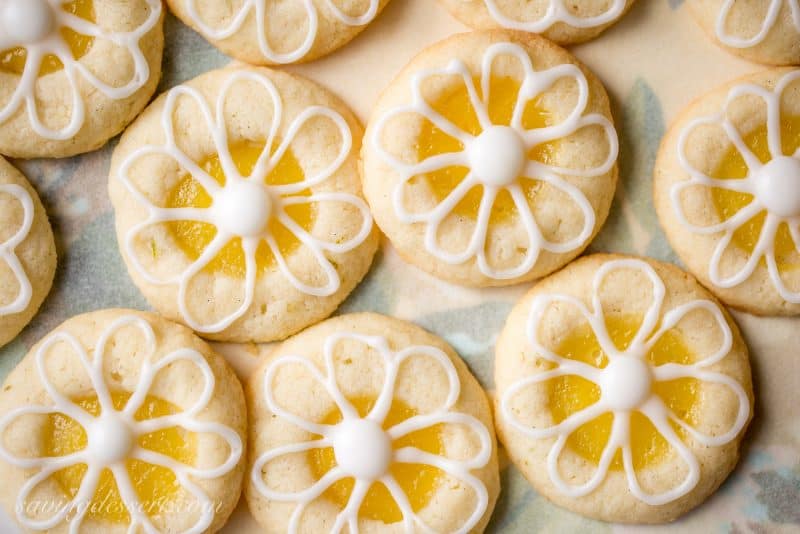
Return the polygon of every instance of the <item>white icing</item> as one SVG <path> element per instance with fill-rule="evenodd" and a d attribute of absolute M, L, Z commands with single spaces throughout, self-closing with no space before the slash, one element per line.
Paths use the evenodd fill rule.
<path fill-rule="evenodd" d="M 34 216 L 34 206 L 32 198 L 23 187 L 13 184 L 0 184 L 0 195 L 6 194 L 15 198 L 20 204 L 23 210 L 23 219 L 19 229 L 9 238 L 4 242 L 0 243 L 0 260 L 10 267 L 19 287 L 16 298 L 11 302 L 6 304 L 0 303 L 0 319 L 4 316 L 19 313 L 25 310 L 29 305 L 33 295 L 31 283 L 27 274 L 15 252 L 16 247 L 20 245 L 28 236 L 32 227 Z"/>
<path fill-rule="evenodd" d="M 4 4 L 0 6 L 0 25 L 5 31 L 9 39 L 27 43 L 36 43 L 50 36 L 55 26 L 55 12 L 47 0 L 7 0 Z"/>
<path fill-rule="evenodd" d="M 358 479 L 373 481 L 378 480 L 387 473 L 392 461 L 392 440 L 388 433 L 383 430 L 379 424 L 367 419 L 353 419 L 342 422 L 331 433 L 332 441 L 336 462 L 345 472 L 351 473 Z"/>
<path fill-rule="evenodd" d="M 766 163 L 759 171 L 755 181 L 755 189 L 756 195 L 768 211 L 782 217 L 800 217 L 800 158 L 779 156 Z"/>
<path fill-rule="evenodd" d="M 738 0 L 725 0 L 717 17 L 715 28 L 718 39 L 725 45 L 736 48 L 748 48 L 756 46 L 764 41 L 774 28 L 784 5 L 788 6 L 791 14 L 791 19 L 797 31 L 800 32 L 800 5 L 797 0 L 769 0 L 769 5 L 760 28 L 756 34 L 750 37 L 741 37 L 729 34 L 727 28 L 732 9 Z"/>
<path fill-rule="evenodd" d="M 101 464 L 108 465 L 122 461 L 127 458 L 135 442 L 131 421 L 127 421 L 116 412 L 102 414 L 85 429 L 88 443 L 87 452 Z"/>
<path fill-rule="evenodd" d="M 60 141 L 71 139 L 80 131 L 86 121 L 86 110 L 80 86 L 84 81 L 111 100 L 125 100 L 144 86 L 150 78 L 150 67 L 139 45 L 141 39 L 151 31 L 161 19 L 162 5 L 161 0 L 144 0 L 149 8 L 148 18 L 132 31 L 109 31 L 94 23 L 66 12 L 62 7 L 62 0 L 15 0 L 4 7 L 0 25 L 15 24 L 17 29 L 0 31 L 0 51 L 22 46 L 27 51 L 25 67 L 9 100 L 0 110 L 0 125 L 13 118 L 24 105 L 32 130 L 45 139 Z M 82 35 L 109 42 L 127 51 L 134 66 L 134 73 L 130 81 L 121 86 L 112 86 L 99 79 L 90 69 L 74 58 L 71 48 L 60 32 L 61 28 L 68 28 Z M 49 55 L 55 55 L 64 66 L 63 72 L 72 92 L 69 110 L 69 123 L 61 129 L 54 130 L 44 125 L 39 116 L 36 86 L 42 61 Z M 51 14 L 54 19 L 51 23 L 46 20 Z"/>
<path fill-rule="evenodd" d="M 556 368 L 525 377 L 513 384 L 501 395 L 500 416 L 517 431 L 530 438 L 538 440 L 555 440 L 547 459 L 548 472 L 551 480 L 558 490 L 573 498 L 589 495 L 606 480 L 611 463 L 618 450 L 622 450 L 624 469 L 630 491 L 637 499 L 654 506 L 669 503 L 689 493 L 700 480 L 699 461 L 672 426 L 677 425 L 702 447 L 716 447 L 730 443 L 742 430 L 750 417 L 750 403 L 744 388 L 729 376 L 709 369 L 729 355 L 733 345 L 733 334 L 719 306 L 708 300 L 691 301 L 668 310 L 664 309 L 666 289 L 662 280 L 651 266 L 640 259 L 610 260 L 597 270 L 593 283 L 590 308 L 580 299 L 568 295 L 551 293 L 537 295 L 532 302 L 527 328 L 527 335 L 536 356 L 555 364 Z M 737 397 L 738 409 L 734 424 L 728 431 L 715 435 L 703 434 L 672 412 L 653 390 L 653 383 L 680 379 L 689 378 L 726 387 Z M 599 401 L 571 415 L 559 424 L 543 428 L 532 427 L 519 419 L 512 408 L 512 400 L 526 388 L 540 388 L 551 379 L 565 376 L 577 376 L 599 385 L 602 393 Z M 645 275 L 652 284 L 652 301 L 645 313 L 642 323 L 626 350 L 620 350 L 609 335 L 600 295 L 601 286 L 610 273 L 622 270 L 637 271 Z M 633 465 L 630 428 L 632 411 L 638 411 L 648 419 L 687 466 L 686 476 L 676 487 L 655 495 L 642 489 Z M 543 345 L 539 338 L 540 322 L 550 306 L 569 307 L 578 310 L 590 326 L 609 362 L 605 369 L 560 356 Z M 673 363 L 653 365 L 646 356 L 661 338 L 689 314 L 699 312 L 709 314 L 722 338 L 719 350 L 689 365 Z M 559 460 L 570 435 L 583 425 L 607 413 L 613 414 L 612 430 L 596 471 L 588 481 L 580 485 L 572 484 L 562 476 Z"/>
<path fill-rule="evenodd" d="M 315 43 L 319 29 L 319 13 L 314 0 L 292 0 L 296 4 L 302 4 L 306 14 L 306 34 L 301 44 L 294 50 L 282 53 L 275 50 L 269 41 L 267 18 L 267 2 L 275 0 L 244 0 L 240 8 L 230 19 L 230 23 L 222 28 L 213 28 L 204 21 L 196 5 L 196 0 L 184 0 L 188 17 L 203 35 L 212 40 L 221 41 L 230 38 L 239 32 L 250 19 L 251 13 L 255 18 L 257 26 L 256 31 L 259 49 L 264 59 L 272 63 L 281 64 L 293 63 L 302 60 L 311 50 Z M 327 8 L 326 13 L 348 26 L 363 26 L 371 22 L 377 15 L 381 0 L 371 0 L 365 12 L 357 17 L 349 15 L 336 5 L 335 0 L 324 0 Z"/>
<path fill-rule="evenodd" d="M 652 393 L 652 374 L 647 363 L 639 357 L 625 356 L 611 361 L 607 367 L 600 373 L 600 383 L 603 400 L 613 411 L 630 411 L 642 405 Z"/>
<path fill-rule="evenodd" d="M 346 120 L 334 110 L 320 106 L 308 106 L 288 126 L 277 150 L 270 152 L 283 123 L 284 106 L 277 88 L 265 75 L 244 70 L 232 71 L 222 86 L 213 113 L 204 96 L 190 86 L 178 86 L 168 93 L 162 116 L 162 126 L 167 138 L 164 146 L 144 146 L 130 154 L 123 162 L 116 176 L 139 203 L 148 208 L 148 218 L 128 230 L 123 249 L 133 268 L 150 284 L 179 286 L 178 304 L 185 323 L 198 332 L 215 333 L 226 329 L 249 310 L 255 298 L 257 273 L 256 256 L 259 247 L 265 242 L 276 259 L 277 267 L 294 288 L 311 297 L 325 297 L 335 294 L 341 286 L 340 275 L 325 253 L 341 254 L 354 250 L 366 240 L 372 229 L 372 218 L 366 203 L 359 197 L 350 193 L 316 192 L 306 197 L 301 192 L 315 189 L 335 175 L 351 154 L 352 135 Z M 187 303 L 188 285 L 231 241 L 240 238 L 245 258 L 245 293 L 239 305 L 236 310 L 212 324 L 203 324 L 194 318 Z M 215 237 L 198 259 L 192 262 L 179 274 L 165 278 L 154 275 L 143 265 L 136 253 L 136 237 L 151 226 L 172 221 L 195 221 L 213 225 L 217 230 Z M 253 82 L 270 97 L 273 108 L 272 124 L 264 125 L 266 136 L 265 147 L 250 176 L 242 176 L 231 153 L 225 118 L 225 105 L 228 95 L 236 83 Z M 130 170 L 139 160 L 153 155 L 168 156 L 200 184 L 212 199 L 211 208 L 166 208 L 156 205 L 136 187 L 129 175 Z M 338 129 L 341 145 L 334 162 L 300 182 L 286 185 L 268 185 L 265 180 L 280 162 L 302 128 L 311 120 L 331 120 Z M 192 99 L 198 107 L 213 140 L 226 180 L 223 187 L 177 146 L 173 119 L 180 97 Z M 363 222 L 356 236 L 341 242 L 328 242 L 305 230 L 287 212 L 287 208 L 300 204 L 322 204 L 328 202 L 357 210 Z M 324 274 L 324 285 L 308 285 L 295 275 L 267 222 L 275 219 L 296 237 L 312 254 Z"/>
<path fill-rule="evenodd" d="M 409 346 L 397 352 L 391 350 L 385 338 L 351 333 L 337 333 L 326 338 L 324 346 L 325 375 L 305 356 L 282 356 L 271 363 L 264 376 L 264 391 L 267 407 L 274 415 L 320 438 L 309 441 L 290 443 L 267 451 L 257 459 L 251 471 L 251 480 L 260 494 L 271 501 L 297 503 L 288 529 L 291 534 L 298 532 L 304 511 L 333 484 L 345 478 L 355 478 L 355 486 L 346 506 L 337 516 L 329 532 L 338 534 L 347 525 L 351 534 L 359 533 L 358 512 L 369 488 L 376 481 L 385 485 L 402 513 L 404 531 L 433 531 L 412 508 L 408 498 L 389 470 L 392 464 L 401 463 L 430 465 L 441 470 L 473 490 L 476 503 L 471 514 L 455 533 L 466 534 L 479 522 L 488 509 L 488 492 L 482 481 L 470 472 L 485 467 L 491 459 L 493 447 L 489 430 L 475 417 L 453 410 L 460 396 L 460 383 L 457 371 L 447 355 L 439 349 L 431 346 Z M 449 384 L 447 398 L 441 407 L 428 413 L 413 416 L 384 431 L 383 427 L 393 401 L 400 367 L 405 360 L 413 357 L 429 358 L 446 373 Z M 363 418 L 346 398 L 337 384 L 333 350 L 343 340 L 365 345 L 380 357 L 384 368 L 384 383 L 370 412 Z M 322 424 L 306 420 L 284 409 L 274 397 L 273 384 L 280 368 L 290 365 L 304 367 L 327 392 L 342 414 L 343 420 L 337 424 Z M 307 489 L 293 493 L 269 488 L 261 473 L 267 464 L 283 456 L 333 446 L 337 465 Z M 437 425 L 457 425 L 470 431 L 480 442 L 479 451 L 471 458 L 456 460 L 429 453 L 413 447 L 393 448 L 391 444 L 409 434 Z"/>
<path fill-rule="evenodd" d="M 230 234 L 246 237 L 259 237 L 265 230 L 268 222 L 272 215 L 272 199 L 266 188 L 259 184 L 248 182 L 242 182 L 223 189 L 212 205 L 214 219 L 218 221 L 220 229 Z"/>
<path fill-rule="evenodd" d="M 470 167 L 476 176 L 481 182 L 498 187 L 505 187 L 513 185 L 524 171 L 527 158 L 524 141 L 520 135 L 512 128 L 504 126 L 493 126 L 480 134 L 466 149 Z"/>
<path fill-rule="evenodd" d="M 759 266 L 761 259 L 765 260 L 769 276 L 776 290 L 785 301 L 800 305 L 800 290 L 794 291 L 787 288 L 779 269 L 775 251 L 775 238 L 780 226 L 786 223 L 800 254 L 800 150 L 790 156 L 784 155 L 782 145 L 781 100 L 787 88 L 800 79 L 800 71 L 795 70 L 784 76 L 772 91 L 758 85 L 750 84 L 737 85 L 730 90 L 724 110 L 717 114 L 692 120 L 682 131 L 678 144 L 678 161 L 690 178 L 674 185 L 671 189 L 671 201 L 674 212 L 681 224 L 695 234 L 720 236 L 709 264 L 709 278 L 714 285 L 721 288 L 733 288 L 748 280 Z M 688 139 L 697 127 L 718 126 L 724 129 L 730 141 L 742 157 L 748 169 L 746 177 L 741 179 L 715 179 L 694 167 L 687 155 Z M 684 212 L 681 195 L 685 189 L 698 186 L 708 189 L 719 189 L 753 195 L 752 201 L 726 220 L 706 226 L 699 226 L 691 223 Z M 727 110 L 732 101 L 747 96 L 759 98 L 766 103 L 767 135 L 770 161 L 763 163 L 745 143 L 740 132 L 727 116 Z M 753 251 L 738 272 L 726 277 L 721 274 L 721 261 L 726 250 L 731 244 L 735 232 L 761 213 L 766 214 L 765 222 Z"/>
<path fill-rule="evenodd" d="M 492 18 L 499 24 L 505 28 L 536 33 L 545 32 L 558 23 L 562 23 L 575 28 L 592 28 L 606 25 L 614 21 L 624 13 L 627 0 L 613 0 L 605 11 L 599 15 L 588 17 L 581 17 L 574 14 L 563 0 L 549 0 L 547 11 L 540 19 L 524 21 L 508 17 L 497 4 L 497 0 L 483 0 Z M 473 0 L 462 0 L 468 2 Z"/>
<path fill-rule="evenodd" d="M 112 473 L 124 504 L 131 518 L 128 532 L 144 531 L 149 534 L 161 532 L 145 512 L 130 478 L 126 466 L 126 460 L 134 459 L 173 471 L 181 488 L 197 500 L 199 515 L 195 524 L 183 532 L 189 534 L 206 532 L 214 517 L 215 505 L 194 480 L 208 480 L 223 477 L 235 468 L 243 454 L 243 442 L 236 431 L 224 425 L 203 420 L 200 415 L 206 408 L 215 390 L 215 377 L 205 358 L 196 350 L 188 348 L 178 349 L 153 362 L 157 347 L 155 332 L 145 319 L 130 315 L 117 319 L 103 332 L 91 357 L 77 338 L 66 330 L 58 331 L 46 337 L 34 355 L 39 379 L 53 403 L 49 405 L 28 405 L 13 410 L 0 418 L 0 459 L 18 468 L 36 470 L 35 474 L 28 479 L 17 496 L 16 507 L 17 521 L 28 530 L 41 531 L 54 529 L 63 522 L 67 522 L 71 533 L 79 532 L 98 485 L 101 472 L 107 468 Z M 10 426 L 22 416 L 59 414 L 70 417 L 87 432 L 88 445 L 85 449 L 63 456 L 20 457 L 6 449 L 2 438 Z M 164 369 L 177 362 L 192 364 L 202 376 L 201 392 L 193 405 L 178 413 L 137 421 L 135 415 L 144 402 L 157 375 Z M 140 436 L 175 426 L 191 433 L 213 435 L 227 444 L 228 452 L 224 461 L 216 467 L 196 467 L 184 464 L 168 456 L 142 447 L 139 443 Z M 124 328 L 136 328 L 145 341 L 145 349 L 135 356 L 142 359 L 138 382 L 124 408 L 118 411 L 112 401 L 112 393 L 105 380 L 104 357 L 116 334 Z M 99 416 L 93 416 L 61 393 L 47 374 L 46 358 L 51 349 L 59 345 L 76 355 L 87 373 L 101 409 Z M 37 519 L 28 515 L 27 500 L 40 484 L 48 480 L 57 471 L 78 464 L 86 464 L 87 470 L 74 497 L 48 519 Z"/>
<path fill-rule="evenodd" d="M 460 60 L 454 60 L 444 69 L 426 69 L 415 73 L 412 83 L 412 104 L 394 108 L 376 121 L 371 143 L 380 156 L 400 177 L 392 196 L 395 215 L 402 224 L 426 224 L 425 247 L 428 252 L 445 263 L 456 265 L 475 259 L 481 272 L 492 279 L 513 279 L 525 275 L 535 266 L 542 250 L 561 255 L 575 251 L 584 246 L 593 233 L 597 221 L 594 209 L 582 190 L 561 176 L 589 178 L 605 175 L 613 169 L 618 155 L 618 138 L 613 125 L 606 117 L 596 113 L 584 115 L 589 102 L 589 85 L 583 72 L 573 64 L 562 64 L 543 71 L 535 71 L 526 50 L 515 44 L 503 43 L 489 46 L 483 58 L 480 92 L 476 86 L 470 69 Z M 394 118 L 411 114 L 423 117 L 464 146 L 463 151 L 436 155 L 415 164 L 408 164 L 388 152 L 383 146 L 387 124 Z M 583 216 L 583 226 L 578 236 L 565 242 L 553 242 L 544 237 L 535 219 L 525 192 L 518 181 L 520 177 L 535 179 L 559 190 L 578 206 Z M 518 266 L 507 269 L 498 269 L 490 265 L 486 257 L 486 246 L 492 208 L 499 193 L 504 190 L 511 195 L 529 241 L 524 258 Z M 608 140 L 609 156 L 600 166 L 587 169 L 568 169 L 529 159 L 527 155 L 537 146 L 570 136 L 584 127 L 601 126 Z M 482 133 L 476 136 L 464 131 L 433 109 L 423 96 L 422 85 L 427 79 L 444 77 L 460 77 L 467 89 L 470 101 L 482 128 Z M 467 167 L 471 172 L 435 209 L 422 213 L 409 211 L 404 205 L 405 188 L 415 177 L 453 166 Z M 524 76 L 509 126 L 498 126 L 491 122 L 488 111 L 492 70 L 495 60 L 503 56 L 511 56 L 522 66 Z M 561 123 L 528 130 L 523 127 L 526 104 L 563 79 L 574 80 L 578 93 L 575 108 Z M 482 197 L 472 237 L 464 252 L 456 253 L 448 252 L 439 243 L 439 228 L 470 190 L 482 185 Z"/>

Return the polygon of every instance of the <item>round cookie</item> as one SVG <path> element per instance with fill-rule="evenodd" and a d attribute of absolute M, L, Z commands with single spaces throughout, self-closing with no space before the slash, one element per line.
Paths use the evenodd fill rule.
<path fill-rule="evenodd" d="M 250 479 L 244 489 L 249 508 L 264 532 L 340 532 L 346 525 L 350 532 L 482 532 L 487 525 L 500 489 L 496 449 L 490 407 L 485 393 L 458 355 L 444 341 L 407 322 L 375 314 L 357 314 L 336 317 L 307 330 L 281 344 L 252 376 L 246 391 L 250 421 Z"/>
<path fill-rule="evenodd" d="M 746 2 L 731 0 L 688 0 L 687 4 L 699 24 L 717 44 L 730 52 L 750 61 L 773 65 L 800 65 L 800 5 L 797 0 L 762 0 Z"/>
<path fill-rule="evenodd" d="M 0 500 L 5 509 L 26 531 L 115 533 L 136 532 L 217 532 L 228 519 L 239 499 L 244 467 L 246 409 L 242 386 L 226 362 L 186 328 L 152 314 L 126 310 L 105 310 L 72 318 L 39 342 L 7 378 L 0 393 L 0 462 L 4 475 Z"/>
<path fill-rule="evenodd" d="M 5 345 L 17 336 L 36 314 L 52 286 L 57 263 L 55 242 L 47 215 L 35 191 L 20 172 L 0 156 L 0 346 Z"/>
<path fill-rule="evenodd" d="M 528 32 L 539 34 L 561 45 L 577 44 L 594 38 L 622 17 L 633 4 L 634 0 L 530 0 L 522 2 L 518 0 L 438 0 L 451 14 L 463 23 L 475 29 L 504 29 Z"/>
<path fill-rule="evenodd" d="M 240 0 L 233 2 L 218 2 L 211 0 L 166 0 L 175 15 L 225 53 L 239 60 L 256 65 L 272 65 L 307 62 L 328 54 L 343 46 L 353 39 L 375 19 L 390 0 Z"/>
<path fill-rule="evenodd" d="M 133 0 L 122 2 L 115 0 L 6 0 L 0 7 L 0 154 L 18 158 L 65 157 L 98 149 L 125 128 L 146 105 L 156 88 L 160 77 L 163 46 L 163 9 L 160 0 Z"/>
<path fill-rule="evenodd" d="M 800 133 L 800 70 L 776 69 L 749 76 L 713 91 L 690 105 L 672 127 L 662 143 L 655 170 L 655 203 L 659 218 L 671 244 L 691 272 L 728 305 L 761 315 L 800 315 Z"/>
<path fill-rule="evenodd" d="M 537 35 L 497 30 L 456 35 L 424 51 L 407 66 L 382 95 L 372 114 L 363 151 L 364 191 L 377 223 L 405 260 L 446 281 L 476 287 L 509 285 L 547 275 L 578 256 L 598 232 L 607 216 L 617 182 L 618 138 L 611 119 L 607 95 L 599 81 L 564 50 Z"/>
<path fill-rule="evenodd" d="M 660 523 L 673 520 L 710 497 L 732 470 L 739 458 L 739 445 L 751 416 L 753 399 L 748 353 L 737 327 L 718 302 L 689 275 L 674 266 L 654 261 L 613 255 L 593 255 L 581 259 L 536 285 L 512 310 L 496 347 L 497 431 L 512 460 L 540 494 L 559 505 L 586 516 L 611 522 Z"/>
<path fill-rule="evenodd" d="M 130 274 L 151 304 L 168 318 L 182 322 L 210 339 L 241 342 L 265 342 L 283 338 L 330 315 L 367 272 L 379 242 L 366 204 L 362 198 L 357 158 L 362 129 L 355 118 L 337 98 L 310 81 L 285 73 L 259 68 L 230 68 L 208 73 L 159 97 L 127 131 L 113 154 L 109 194 L 115 209 L 118 239 Z"/>

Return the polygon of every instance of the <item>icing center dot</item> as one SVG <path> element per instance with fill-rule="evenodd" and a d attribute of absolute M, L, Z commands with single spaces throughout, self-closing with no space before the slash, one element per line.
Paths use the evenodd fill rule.
<path fill-rule="evenodd" d="M 782 217 L 800 216 L 800 159 L 785 156 L 781 156 L 772 160 L 763 166 L 756 177 L 756 192 L 759 199 L 770 213 Z"/>
<path fill-rule="evenodd" d="M 86 429 L 88 440 L 88 449 L 90 456 L 105 465 L 112 464 L 124 460 L 134 445 L 134 436 L 128 424 L 118 416 L 110 414 L 104 416 L 102 415 L 95 420 L 90 427 Z"/>
<path fill-rule="evenodd" d="M 273 201 L 265 187 L 248 181 L 227 185 L 214 201 L 213 208 L 214 217 L 220 229 L 230 234 L 242 237 L 257 237 L 262 235 L 272 214 L 272 205 Z"/>
<path fill-rule="evenodd" d="M 494 126 L 481 133 L 467 148 L 467 153 L 472 171 L 484 184 L 500 187 L 510 185 L 519 177 L 523 170 L 527 159 L 525 145 L 522 138 L 514 129 L 504 126 Z"/>
<path fill-rule="evenodd" d="M 602 372 L 601 382 L 602 400 L 606 402 L 612 410 L 625 411 L 630 411 L 641 406 L 651 396 L 652 376 L 648 363 L 638 358 L 627 356 L 621 356 L 612 360 Z"/>
<path fill-rule="evenodd" d="M 366 419 L 354 419 L 345 421 L 337 426 L 333 438 L 333 446 L 336 462 L 345 472 L 360 480 L 377 480 L 386 473 L 391 465 L 392 455 L 392 445 L 390 437 L 378 424 Z"/>
<path fill-rule="evenodd" d="M 55 14 L 48 0 L 6 0 L 0 7 L 0 27 L 13 42 L 20 44 L 31 44 L 43 40 L 51 34 L 55 26 Z"/>

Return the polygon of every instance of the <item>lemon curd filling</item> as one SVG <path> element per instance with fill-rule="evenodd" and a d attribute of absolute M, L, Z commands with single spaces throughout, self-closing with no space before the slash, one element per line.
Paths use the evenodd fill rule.
<path fill-rule="evenodd" d="M 483 132 L 465 85 L 444 95 L 431 104 L 434 110 L 455 126 L 476 137 Z M 494 125 L 509 126 L 517 101 L 521 83 L 512 77 L 492 77 L 490 83 L 490 101 L 488 105 L 488 115 Z M 450 136 L 426 119 L 423 124 L 418 139 L 416 149 L 419 161 L 441 154 L 463 151 L 465 147 L 460 141 Z M 424 176 L 414 178 L 425 180 L 438 201 L 443 201 L 466 177 L 471 169 L 461 166 L 452 166 L 428 173 Z M 542 107 L 537 98 L 527 103 L 522 120 L 523 129 L 541 128 L 552 124 L 551 114 Z M 506 190 L 500 190 L 494 204 L 490 223 L 501 223 L 510 221 L 517 213 L 512 197 Z M 471 189 L 452 212 L 476 220 L 483 193 L 483 186 L 477 185 Z M 557 143 L 546 143 L 534 148 L 528 155 L 529 159 L 547 163 L 552 160 Z M 519 183 L 529 201 L 533 201 L 540 183 L 528 177 L 520 176 Z M 480 93 L 480 81 L 476 79 L 475 84 Z"/>
<path fill-rule="evenodd" d="M 570 375 L 549 380 L 549 407 L 556 424 L 600 400 L 601 396 L 600 386 L 578 376 Z M 631 413 L 630 431 L 634 469 L 639 469 L 658 464 L 667 458 L 670 448 L 667 442 L 644 415 L 635 411 Z M 690 425 L 696 424 L 699 382 L 693 378 L 682 378 L 665 382 L 653 382 L 652 391 L 664 401 L 665 405 Z M 606 413 L 580 427 L 568 437 L 567 446 L 574 452 L 598 465 L 609 438 L 614 417 L 613 413 Z M 582 362 L 601 369 L 605 368 L 609 363 L 608 357 L 601 348 L 590 326 L 585 324 L 572 332 L 557 348 L 556 353 L 566 358 Z M 673 331 L 668 331 L 655 345 L 645 358 L 649 363 L 656 366 L 668 363 L 689 364 L 694 362 L 694 357 L 679 335 Z M 606 317 L 606 325 L 610 336 L 617 348 L 623 351 L 629 346 L 641 324 L 643 317 L 634 315 L 613 315 Z M 623 470 L 621 450 L 617 452 L 610 466 L 611 470 Z"/>
<path fill-rule="evenodd" d="M 440 483 L 442 475 L 440 471 L 432 466 L 420 464 L 398 464 L 391 465 L 390 471 L 408 498 L 412 509 L 416 512 L 424 508 L 430 501 Z M 375 482 L 370 488 L 364 499 L 359 512 L 359 518 L 376 520 L 388 524 L 399 522 L 403 519 L 402 513 L 386 487 L 381 482 Z M 392 443 L 395 450 L 407 447 L 415 447 L 426 452 L 439 455 L 444 453 L 441 424 L 408 434 Z M 308 460 L 312 473 L 317 480 L 337 465 L 334 448 L 312 449 L 308 454 Z M 347 505 L 354 486 L 354 480 L 350 477 L 334 483 L 322 496 L 343 509 Z M 384 431 L 418 414 L 415 410 L 400 400 L 395 399 L 383 425 Z M 366 397 L 348 399 L 361 416 L 365 417 L 374 405 L 376 398 Z M 336 408 L 324 417 L 322 424 L 337 424 L 343 419 L 339 410 Z"/>
<path fill-rule="evenodd" d="M 717 211 L 722 220 L 727 220 L 753 200 L 753 195 L 715 188 L 712 191 L 712 198 Z M 788 226 L 783 222 L 778 228 L 775 238 L 775 256 L 779 267 L 785 269 L 800 268 L 800 262 Z M 747 252 L 752 252 L 758 242 L 767 214 L 762 212 L 741 226 L 734 232 L 732 242 L 739 248 Z M 711 177 L 722 179 L 741 179 L 747 176 L 748 168 L 743 158 L 735 147 L 731 145 Z M 743 141 L 763 164 L 769 162 L 771 158 L 767 139 L 768 133 L 767 125 L 764 124 L 743 137 Z M 781 122 L 783 148 L 783 154 L 792 155 L 800 146 L 800 116 L 784 117 Z"/>
<path fill-rule="evenodd" d="M 27 57 L 27 51 L 25 47 L 16 47 L 11 49 L 0 51 L 0 71 L 21 75 L 25 68 Z M 71 51 L 73 58 L 77 60 L 86 55 L 90 49 L 94 41 L 93 37 L 80 34 L 69 28 L 63 27 L 58 29 Z M 91 22 L 96 22 L 93 0 L 72 0 L 61 5 L 61 10 Z M 52 54 L 47 54 L 42 59 L 39 76 L 50 74 L 63 69 L 64 65 L 58 57 Z"/>
<path fill-rule="evenodd" d="M 131 482 L 143 510 L 150 515 L 157 515 L 161 507 L 179 495 L 180 487 L 172 470 L 133 459 L 127 459 L 126 466 Z M 63 456 L 85 449 L 89 443 L 85 429 L 73 419 L 61 414 L 50 415 L 43 436 L 44 453 L 48 456 Z M 196 437 L 177 427 L 173 427 L 143 435 L 138 438 L 138 446 L 161 453 L 187 465 L 192 465 L 195 459 Z M 111 471 L 107 468 L 102 471 L 94 496 L 88 506 L 87 517 L 118 523 L 130 522 L 130 516 Z M 74 498 L 87 471 L 87 464 L 77 464 L 55 472 L 53 478 L 69 498 Z M 180 412 L 178 407 L 164 400 L 149 395 L 135 415 L 137 422 Z M 72 400 L 76 404 L 95 417 L 101 414 L 101 408 L 96 396 Z M 117 410 L 123 409 L 131 395 L 127 393 L 112 393 L 112 403 Z"/>
<path fill-rule="evenodd" d="M 198 259 L 217 234 L 217 228 L 211 224 L 195 221 L 179 221 L 166 224 L 181 250 L 193 261 Z M 210 208 L 213 202 L 212 198 L 199 182 L 190 175 L 185 175 L 168 195 L 166 207 L 171 208 L 193 207 L 198 208 Z M 244 278 L 246 266 L 241 239 L 237 237 L 231 240 L 205 268 L 208 273 L 223 273 L 234 278 Z M 274 186 L 297 183 L 305 180 L 304 172 L 290 148 L 265 179 L 265 184 Z M 249 177 L 265 147 L 264 143 L 246 141 L 229 146 L 230 153 L 241 176 Z M 273 216 L 268 223 L 268 229 L 275 240 L 281 253 L 286 257 L 300 246 L 300 240 Z M 284 206 L 286 213 L 303 229 L 310 231 L 315 220 L 314 207 L 309 203 Z M 276 267 L 276 260 L 266 242 L 262 240 L 256 252 L 256 263 L 259 274 Z M 218 154 L 201 161 L 201 167 L 222 186 L 227 182 Z M 300 195 L 310 196 L 310 190 L 305 190 Z M 153 247 L 153 255 L 159 252 Z M 273 150 L 280 144 L 276 141 Z"/>

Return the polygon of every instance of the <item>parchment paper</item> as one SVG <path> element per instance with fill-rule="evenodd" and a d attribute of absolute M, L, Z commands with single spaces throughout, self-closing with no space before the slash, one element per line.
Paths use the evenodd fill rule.
<path fill-rule="evenodd" d="M 609 222 L 590 250 L 642 254 L 669 261 L 677 261 L 660 231 L 651 200 L 651 173 L 658 144 L 671 120 L 692 100 L 724 82 L 764 67 L 738 60 L 717 48 L 697 27 L 680 0 L 639 0 L 630 13 L 598 39 L 572 49 L 604 82 L 611 96 L 622 143 L 620 187 Z M 516 534 L 535 532 L 712 532 L 759 533 L 800 532 L 800 319 L 766 319 L 735 312 L 750 347 L 757 397 L 757 412 L 746 439 L 742 461 L 725 485 L 706 503 L 673 525 L 652 528 L 615 526 L 587 520 L 556 507 L 535 492 L 507 461 L 503 460 L 503 491 L 488 531 Z M 17 162 L 38 189 L 50 215 L 57 236 L 59 263 L 54 289 L 36 319 L 16 340 L 0 351 L 0 377 L 5 377 L 34 343 L 67 318 L 80 313 L 110 307 L 147 308 L 147 304 L 129 280 L 118 251 L 106 189 L 109 160 L 115 140 L 103 150 L 72 159 Z M 531 285 L 498 290 L 469 290 L 445 284 L 403 263 L 386 241 L 369 276 L 341 308 L 338 313 L 372 310 L 410 320 L 447 339 L 458 351 L 487 389 L 493 389 L 492 356 L 494 342 L 512 305 Z M 337 92 L 365 122 L 377 95 L 419 50 L 449 35 L 466 30 L 432 0 L 392 0 L 383 15 L 352 44 L 326 59 L 286 69 L 307 76 Z M 167 41 L 160 92 L 208 70 L 225 65 L 229 60 L 170 15 L 166 23 Z M 270 347 L 217 345 L 244 379 Z M 248 534 L 259 530 L 243 503 L 223 532 Z M 11 530 L 8 521 L 0 518 L 0 532 Z"/>

